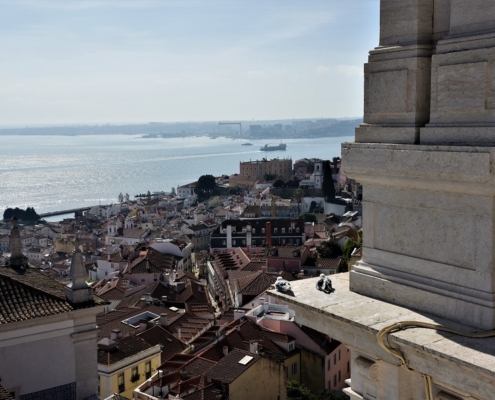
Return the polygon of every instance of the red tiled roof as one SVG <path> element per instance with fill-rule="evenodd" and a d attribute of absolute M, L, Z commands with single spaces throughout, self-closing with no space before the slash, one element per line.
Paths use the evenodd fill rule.
<path fill-rule="evenodd" d="M 10 395 L 10 394 L 0 383 L 0 400 L 15 400 L 15 398 L 14 397 Z"/>
<path fill-rule="evenodd" d="M 162 346 L 161 359 L 162 363 L 172 357 L 178 353 L 182 352 L 187 346 L 164 328 L 160 326 L 156 326 L 136 335 L 143 339 L 151 345 L 155 345 L 159 344 Z"/>
<path fill-rule="evenodd" d="M 111 350 L 103 350 L 98 347 L 98 364 L 106 365 L 110 365 L 144 351 L 149 349 L 154 346 L 150 344 L 143 339 L 137 336 L 132 335 L 130 336 L 126 336 L 115 340 L 116 347 Z"/>
<path fill-rule="evenodd" d="M 65 285 L 54 280 L 47 276 L 42 274 L 35 270 L 30 268 L 18 271 L 8 267 L 0 267 L 0 324 L 3 324 L 26 320 L 69 312 L 75 308 L 66 300 L 65 293 Z M 94 296 L 95 303 L 93 305 L 106 304 L 106 301 Z"/>
<path fill-rule="evenodd" d="M 231 383 L 260 359 L 260 356 L 240 349 L 233 349 L 228 355 L 223 358 L 212 368 L 206 373 L 207 377 L 218 380 L 222 382 Z M 253 358 L 245 364 L 238 363 L 246 356 L 249 356 Z"/>

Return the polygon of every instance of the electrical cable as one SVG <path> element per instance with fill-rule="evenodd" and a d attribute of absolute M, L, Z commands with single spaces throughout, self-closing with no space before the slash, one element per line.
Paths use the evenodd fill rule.
<path fill-rule="evenodd" d="M 468 333 L 445 327 L 441 325 L 417 321 L 400 321 L 383 328 L 378 332 L 376 336 L 379 346 L 387 352 L 400 360 L 400 366 L 408 371 L 414 371 L 414 369 L 408 366 L 408 362 L 405 358 L 402 352 L 398 349 L 391 347 L 390 342 L 387 346 L 385 339 L 388 343 L 388 335 L 392 333 L 412 328 L 418 328 L 431 329 L 451 333 L 460 336 L 479 339 L 483 338 L 494 337 L 495 335 L 495 330 L 483 332 Z M 424 382 L 425 390 L 426 400 L 433 400 L 432 377 L 426 374 L 422 374 Z"/>

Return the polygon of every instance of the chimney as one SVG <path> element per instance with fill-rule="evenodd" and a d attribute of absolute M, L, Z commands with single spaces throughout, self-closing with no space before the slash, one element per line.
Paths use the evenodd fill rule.
<path fill-rule="evenodd" d="M 225 345 L 224 347 L 223 345 L 223 352 L 224 356 L 227 356 L 229 352 L 228 348 L 229 347 Z"/>
<path fill-rule="evenodd" d="M 250 343 L 250 352 L 254 354 L 258 354 L 258 343 L 257 341 L 253 341 L 251 342 Z"/>
<path fill-rule="evenodd" d="M 120 338 L 122 337 L 121 330 L 119 329 L 113 329 L 111 332 L 111 340 L 115 340 Z"/>
<path fill-rule="evenodd" d="M 163 313 L 161 313 L 160 318 L 160 324 L 163 328 L 164 327 L 168 326 L 167 314 Z"/>
<path fill-rule="evenodd" d="M 111 256 L 109 253 L 107 256 L 107 261 L 111 262 L 109 261 L 111 261 Z"/>
<path fill-rule="evenodd" d="M 267 222 L 266 225 L 266 244 L 267 246 L 271 246 L 272 242 L 271 241 L 271 222 Z"/>

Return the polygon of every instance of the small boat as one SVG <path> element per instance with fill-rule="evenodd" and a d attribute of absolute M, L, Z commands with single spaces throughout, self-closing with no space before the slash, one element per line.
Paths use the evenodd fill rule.
<path fill-rule="evenodd" d="M 245 146 L 252 146 L 253 144 L 248 142 L 247 143 L 243 143 L 240 145 Z"/>
<path fill-rule="evenodd" d="M 259 151 L 269 151 L 286 150 L 287 145 L 281 142 L 279 145 L 271 145 L 267 144 L 259 149 L 261 150 Z"/>

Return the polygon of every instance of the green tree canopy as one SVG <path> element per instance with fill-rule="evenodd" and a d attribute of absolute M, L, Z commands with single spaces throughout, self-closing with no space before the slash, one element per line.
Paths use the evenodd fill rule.
<path fill-rule="evenodd" d="M 215 179 L 212 175 L 202 175 L 198 180 L 197 186 L 193 189 L 198 198 L 198 201 L 203 201 L 207 199 L 211 196 L 211 192 L 217 187 Z"/>
<path fill-rule="evenodd" d="M 324 242 L 316 249 L 321 258 L 336 258 L 342 256 L 343 253 L 341 247 L 337 242 L 333 240 L 329 240 L 329 241 Z"/>
<path fill-rule="evenodd" d="M 31 222 L 40 219 L 40 216 L 36 213 L 35 209 L 31 207 L 27 207 L 27 209 L 26 210 L 17 208 L 8 208 L 4 211 L 3 218 L 5 220 L 9 220 L 13 217 L 15 216 L 16 217 L 20 220 Z"/>
<path fill-rule="evenodd" d="M 199 187 L 205 191 L 209 191 L 213 190 L 216 186 L 216 182 L 214 176 L 210 175 L 202 175 L 198 180 L 197 188 L 198 187 Z"/>
<path fill-rule="evenodd" d="M 278 175 L 276 174 L 265 173 L 263 177 L 264 177 L 265 181 L 272 181 L 276 179 L 277 179 Z"/>
<path fill-rule="evenodd" d="M 347 261 L 350 259 L 352 252 L 355 248 L 359 247 L 359 243 L 354 240 L 353 238 L 349 238 L 343 246 L 342 245 L 343 258 Z"/>
<path fill-rule="evenodd" d="M 299 382 L 289 380 L 286 385 L 287 393 L 287 400 L 345 400 L 350 398 L 345 394 L 339 395 L 329 391 L 328 392 L 322 391 L 316 394 L 311 392 L 310 389 L 303 385 L 298 383 Z"/>

